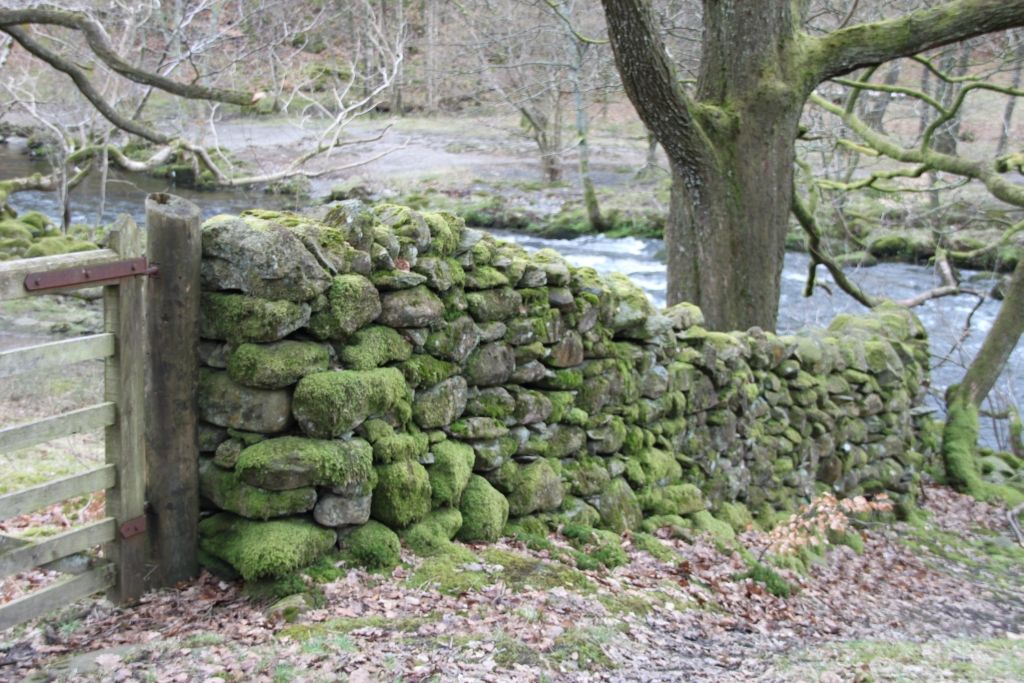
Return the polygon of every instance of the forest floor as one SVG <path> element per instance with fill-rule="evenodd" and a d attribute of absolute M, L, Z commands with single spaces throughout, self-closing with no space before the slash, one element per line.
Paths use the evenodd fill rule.
<path fill-rule="evenodd" d="M 50 681 L 552 681 L 1019 681 L 1024 653 L 1024 557 L 1003 510 L 938 487 L 927 487 L 922 494 L 923 522 L 869 524 L 860 531 L 865 546 L 859 554 L 845 546 L 830 546 L 805 574 L 781 571 L 795 590 L 789 598 L 777 597 L 750 578 L 740 578 L 746 566 L 738 555 L 702 536 L 691 543 L 664 538 L 660 548 L 640 550 L 628 534 L 622 541 L 630 563 L 610 571 L 580 571 L 509 539 L 492 546 L 468 546 L 480 561 L 458 566 L 406 556 L 402 565 L 387 574 L 348 569 L 322 587 L 326 600 L 291 623 L 243 593 L 240 586 L 206 574 L 175 589 L 148 594 L 137 607 L 119 609 L 99 600 L 78 603 L 45 620 L 0 635 L 0 680 Z M 756 548 L 762 540 L 755 531 L 741 536 L 745 545 Z"/>

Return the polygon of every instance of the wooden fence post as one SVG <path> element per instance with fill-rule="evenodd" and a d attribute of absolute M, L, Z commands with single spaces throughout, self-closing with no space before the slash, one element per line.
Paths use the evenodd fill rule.
<path fill-rule="evenodd" d="M 105 360 L 105 401 L 117 403 L 117 419 L 105 432 L 106 462 L 117 467 L 116 484 L 106 492 L 106 515 L 115 519 L 120 530 L 127 523 L 145 516 L 145 478 L 146 474 L 144 432 L 145 427 L 144 382 L 146 346 L 145 321 L 145 277 L 128 277 L 113 285 L 104 287 L 104 332 L 114 334 L 116 338 L 115 354 Z M 114 541 L 107 546 L 105 554 L 116 566 L 116 583 L 109 592 L 110 599 L 119 604 L 135 602 L 145 590 L 146 534 L 123 534 L 118 530 Z M 110 246 L 125 260 L 143 256 L 142 232 L 130 217 L 121 217 L 110 235 Z"/>
<path fill-rule="evenodd" d="M 147 255 L 151 264 L 159 267 L 159 274 L 148 283 L 147 306 L 147 329 L 150 359 L 147 377 L 146 414 L 147 499 L 150 505 L 150 539 L 156 564 L 153 587 L 168 586 L 196 575 L 198 568 L 197 556 L 199 503 L 196 392 L 198 373 L 197 355 L 201 256 L 200 211 L 193 203 L 170 194 L 154 193 L 146 198 Z"/>

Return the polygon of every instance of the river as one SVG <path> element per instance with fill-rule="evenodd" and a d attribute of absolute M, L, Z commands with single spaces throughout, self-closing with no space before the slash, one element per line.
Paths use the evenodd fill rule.
<path fill-rule="evenodd" d="M 998 311 L 1001 302 L 988 299 L 975 311 L 976 299 L 970 295 L 929 301 L 915 309 L 930 334 L 933 371 L 933 406 L 946 386 L 959 380 L 966 365 L 979 348 Z M 519 243 L 528 249 L 553 248 L 574 264 L 593 267 L 600 272 L 622 271 L 643 287 L 658 307 L 665 304 L 665 270 L 661 240 L 589 236 L 568 240 L 550 240 L 516 233 L 500 232 L 496 235 Z M 205 217 L 254 207 L 285 208 L 290 199 L 256 192 L 199 192 L 175 189 L 171 181 L 112 173 L 104 203 L 103 222 L 110 222 L 118 213 L 129 213 L 141 222 L 145 194 L 156 191 L 171 191 L 200 205 Z M 790 252 L 786 256 L 778 325 L 780 332 L 790 332 L 809 326 L 825 327 L 838 312 L 861 312 L 864 308 L 839 290 L 822 267 L 818 272 L 819 285 L 810 299 L 802 296 L 809 263 L 808 255 Z M 929 267 L 889 263 L 855 270 L 852 277 L 869 293 L 902 299 L 932 288 L 937 280 Z M 1020 407 L 1024 402 L 1024 346 L 1019 343 L 1002 377 L 992 392 L 998 406 L 1008 401 Z M 94 223 L 97 219 L 101 197 L 99 175 L 93 174 L 71 193 L 72 222 Z M 44 165 L 23 155 L 16 146 L 0 146 L 0 177 L 13 177 L 46 170 Z M 53 217 L 59 214 L 55 194 L 31 192 L 14 195 L 9 202 L 18 211 L 37 210 Z M 979 279 L 974 288 L 987 292 L 994 281 L 980 273 L 962 272 L 963 279 Z M 1002 438 L 986 423 L 984 441 L 992 446 L 1001 442 Z M 965 322 L 970 315 L 970 330 L 964 335 Z"/>

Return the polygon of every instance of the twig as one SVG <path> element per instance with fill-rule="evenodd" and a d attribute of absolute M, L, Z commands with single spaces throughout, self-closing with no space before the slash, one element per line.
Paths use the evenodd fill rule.
<path fill-rule="evenodd" d="M 1007 513 L 1007 518 L 1011 527 L 1016 535 L 1018 544 L 1022 547 L 1024 547 L 1024 533 L 1019 522 L 1018 523 L 1017 518 L 1024 510 L 1024 503 L 1021 503 Z"/>

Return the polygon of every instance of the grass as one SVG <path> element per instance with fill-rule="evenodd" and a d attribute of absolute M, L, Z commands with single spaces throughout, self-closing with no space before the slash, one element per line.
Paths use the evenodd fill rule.
<path fill-rule="evenodd" d="M 1019 681 L 1024 653 L 1024 640 L 997 638 L 993 639 L 960 639 L 938 640 L 921 643 L 900 641 L 862 640 L 831 644 L 802 651 L 780 662 L 779 673 L 787 680 L 820 680 L 824 673 L 834 673 L 843 680 L 909 682 L 953 681 L 990 683 Z"/>

